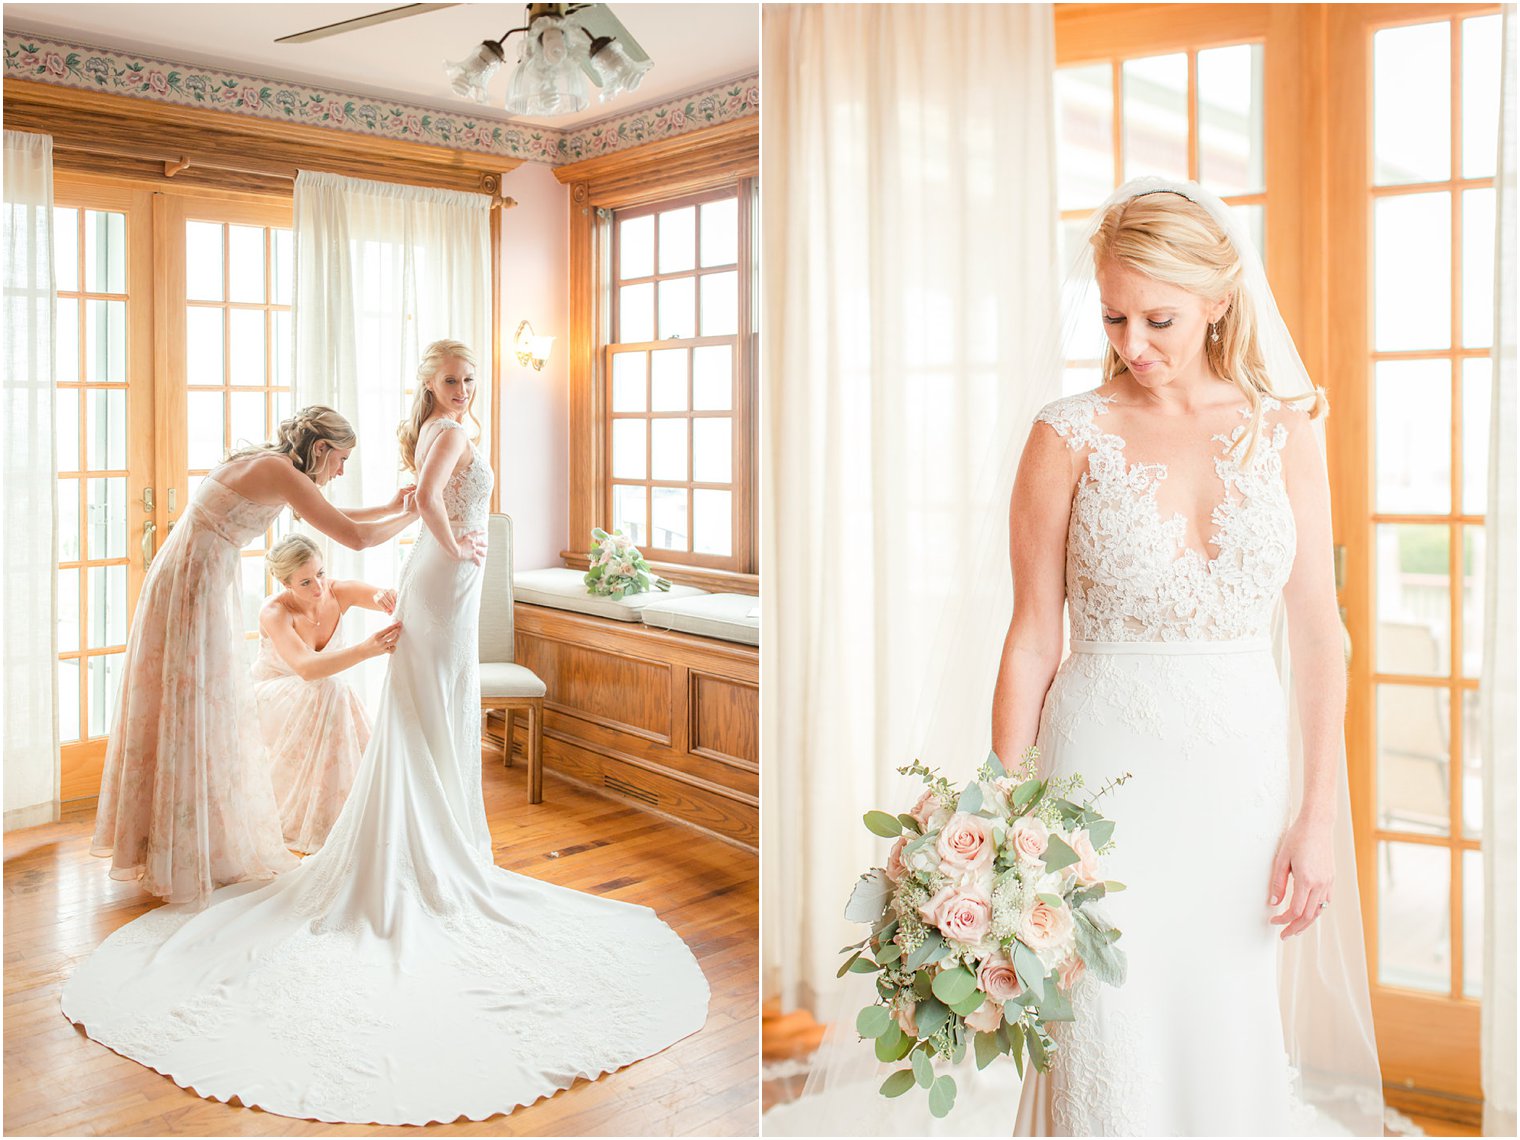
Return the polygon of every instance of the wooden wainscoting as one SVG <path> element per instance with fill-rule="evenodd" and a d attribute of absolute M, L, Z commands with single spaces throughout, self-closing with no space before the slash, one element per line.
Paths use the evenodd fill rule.
<path fill-rule="evenodd" d="M 521 603 L 515 608 L 517 661 L 537 673 L 547 685 L 543 750 L 545 770 L 638 806 L 670 816 L 752 849 L 758 845 L 758 650 L 754 647 Z"/>

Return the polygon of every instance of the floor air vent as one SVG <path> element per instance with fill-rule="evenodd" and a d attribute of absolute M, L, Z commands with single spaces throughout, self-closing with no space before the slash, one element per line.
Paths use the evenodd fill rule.
<path fill-rule="evenodd" d="M 629 782 L 616 776 L 604 774 L 604 786 L 610 790 L 653 806 L 659 806 L 659 797 L 657 793 Z"/>

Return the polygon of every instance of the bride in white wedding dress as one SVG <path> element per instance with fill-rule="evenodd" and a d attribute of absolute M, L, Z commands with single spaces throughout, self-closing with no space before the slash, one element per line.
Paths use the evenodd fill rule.
<path fill-rule="evenodd" d="M 1089 347 L 1071 325 L 1052 363 L 1101 357 L 1101 387 L 1045 405 L 1020 453 L 1009 518 L 1014 604 L 993 699 L 991 746 L 1010 760 L 1038 743 L 1042 775 L 1081 775 L 1092 790 L 1128 772 L 1133 777 L 1104 796 L 1101 810 L 1118 825 L 1103 872 L 1128 886 L 1096 904 L 1121 934 L 1129 971 L 1122 987 L 1081 980 L 1071 994 L 1076 1021 L 1056 1024 L 1051 1068 L 1019 1083 L 1011 1065 L 955 1069 L 961 1091 L 947 1120 L 930 1121 L 912 1096 L 883 1101 L 867 1047 L 841 1029 L 819 1055 L 801 1100 L 766 1115 L 764 1133 L 777 1134 L 1254 1135 L 1382 1134 L 1381 1086 L 1370 1017 L 1345 782 L 1343 644 L 1332 571 L 1329 491 L 1317 424 L 1325 399 L 1309 382 L 1248 240 L 1226 206 L 1196 184 L 1140 179 L 1120 188 L 1094 216 L 1066 289 L 1070 321 L 1101 324 L 1107 339 Z M 1063 610 L 1070 628 L 1063 661 Z"/>
<path fill-rule="evenodd" d="M 486 514 L 494 474 L 461 423 L 474 394 L 473 361 L 466 346 L 445 340 L 431 345 L 419 373 L 417 409 L 401 431 L 404 458 L 417 460 L 419 506 L 426 524 L 402 572 L 395 615 L 403 630 L 382 689 L 373 733 L 346 803 L 322 850 L 268 884 L 240 884 L 218 891 L 205 911 L 170 906 L 152 911 L 113 933 L 63 986 L 62 1011 L 93 1039 L 209 1098 L 320 1121 L 413 1125 L 487 1118 L 654 1054 L 704 1026 L 709 988 L 688 947 L 651 910 L 550 885 L 495 867 L 481 794 L 477 638 Z"/>

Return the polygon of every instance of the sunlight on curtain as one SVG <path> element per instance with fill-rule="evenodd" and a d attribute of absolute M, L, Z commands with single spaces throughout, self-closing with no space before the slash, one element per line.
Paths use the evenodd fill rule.
<path fill-rule="evenodd" d="M 374 182 L 301 171 L 293 198 L 296 252 L 295 351 L 295 405 L 327 404 L 351 420 L 359 438 L 343 477 L 330 484 L 330 496 L 338 506 L 373 506 L 390 500 L 400 482 L 414 480 L 400 471 L 396 427 L 409 410 L 421 350 L 436 338 L 457 338 L 475 349 L 478 381 L 474 414 L 483 426 L 479 446 L 488 451 L 493 412 L 490 406 L 490 200 L 487 196 Z M 370 551 L 354 552 L 316 535 L 327 552 L 328 575 L 394 587 L 408 546 L 393 541 Z M 366 662 L 350 675 L 372 709 L 386 663 L 383 657 Z M 378 627 L 381 614 L 350 615 L 346 632 L 351 641 Z"/>
<path fill-rule="evenodd" d="M 1497 179 L 1494 371 L 1489 459 L 1489 538 L 1486 567 L 1485 648 L 1482 676 L 1483 712 L 1481 725 L 1484 787 L 1483 847 L 1486 927 L 1483 954 L 1484 991 L 1481 1017 L 1483 1134 L 1515 1136 L 1516 1128 L 1516 671 L 1517 380 L 1516 369 L 1516 44 L 1515 5 L 1509 4 L 1503 14 L 1503 70 Z"/>
<path fill-rule="evenodd" d="M 938 621 L 975 580 L 1007 580 L 1007 547 L 977 558 L 990 518 L 1008 513 L 983 476 L 1012 438 L 1022 439 L 1037 408 L 1058 394 L 1059 376 L 1027 376 L 1023 362 L 1056 318 L 1051 10 L 1047 5 L 765 6 L 763 86 L 771 93 L 763 114 L 762 517 L 763 615 L 762 844 L 765 920 L 763 993 L 792 1008 L 830 990 L 847 927 L 841 915 L 849 885 L 876 853 L 869 834 L 847 823 L 908 791 L 893 769 L 911 761 L 927 699 L 948 683 L 990 696 L 1008 612 L 987 614 L 987 645 L 944 647 L 935 640 Z M 981 762 L 939 739 L 951 764 Z"/>
<path fill-rule="evenodd" d="M 0 496 L 0 644 L 3 648 L 3 667 L 4 815 L 5 830 L 56 820 L 59 796 L 58 721 L 55 698 L 57 672 L 54 580 L 55 482 L 52 221 L 53 188 L 52 139 L 46 135 L 4 131 L 4 336 L 6 345 L 0 418 L 4 494 Z"/>

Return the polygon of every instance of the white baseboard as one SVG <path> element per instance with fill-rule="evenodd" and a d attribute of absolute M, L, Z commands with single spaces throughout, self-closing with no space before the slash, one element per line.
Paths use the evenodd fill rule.
<path fill-rule="evenodd" d="M 7 832 L 57 822 L 59 818 L 59 805 L 55 802 L 45 802 L 40 804 L 5 811 L 3 818 L 3 831 Z"/>

